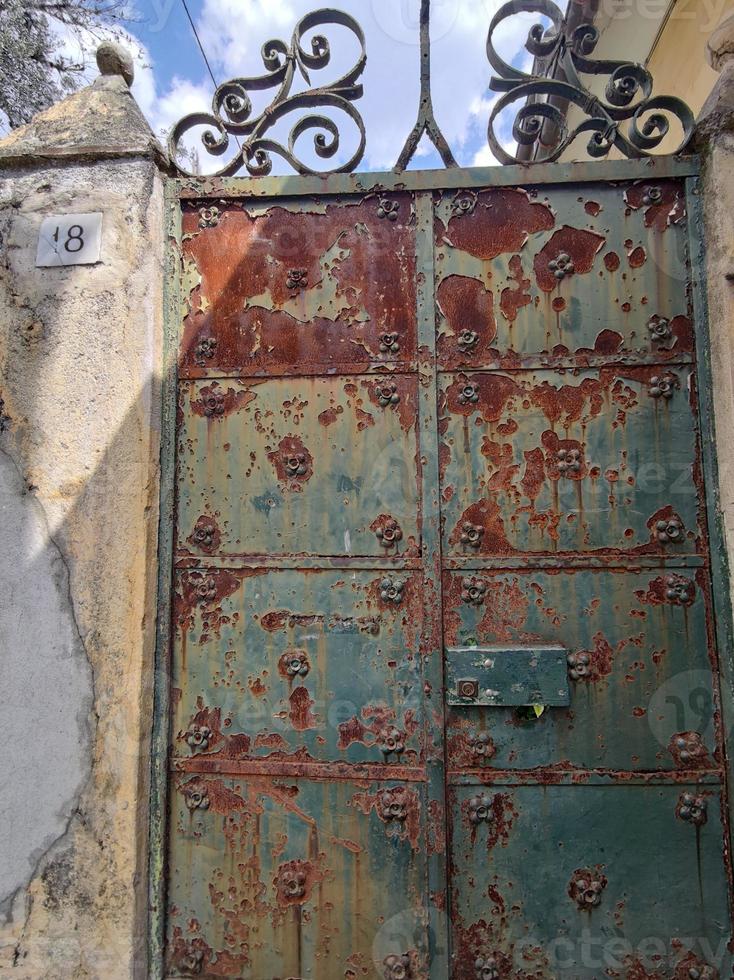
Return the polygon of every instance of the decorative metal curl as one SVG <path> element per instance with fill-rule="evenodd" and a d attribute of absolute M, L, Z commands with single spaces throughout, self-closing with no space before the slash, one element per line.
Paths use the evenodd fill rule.
<path fill-rule="evenodd" d="M 670 131 L 670 117 L 676 118 L 683 129 L 683 138 L 675 153 L 681 152 L 690 141 L 694 127 L 694 117 L 689 107 L 677 97 L 652 95 L 653 81 L 649 72 L 639 64 L 589 58 L 598 41 L 598 31 L 589 23 L 571 29 L 558 6 L 551 0 L 510 0 L 497 11 L 490 24 L 487 40 L 487 54 L 490 64 L 497 74 L 490 79 L 490 89 L 503 93 L 492 109 L 488 129 L 488 142 L 493 154 L 503 164 L 519 163 L 522 155 L 514 156 L 502 147 L 495 133 L 495 119 L 513 103 L 522 102 L 515 115 L 512 136 L 521 148 L 536 148 L 535 163 L 556 161 L 580 134 L 591 133 L 586 148 L 590 157 L 605 157 L 614 145 L 626 158 L 648 157 Z M 518 13 L 538 13 L 548 18 L 552 25 L 535 24 L 530 30 L 524 47 L 534 58 L 534 71 L 541 69 L 543 74 L 528 74 L 505 62 L 498 54 L 493 43 L 494 32 L 503 21 Z M 608 76 L 603 99 L 596 96 L 582 83 L 579 74 Z M 575 104 L 587 117 L 569 132 L 565 111 L 557 105 L 558 101 Z M 546 142 L 549 128 L 555 129 L 552 141 Z M 627 121 L 626 133 L 619 127 Z"/>
<path fill-rule="evenodd" d="M 365 126 L 360 114 L 352 103 L 363 95 L 363 87 L 358 82 L 366 63 L 365 38 L 360 24 L 346 13 L 331 9 L 319 9 L 304 16 L 296 25 L 289 45 L 278 39 L 267 41 L 260 50 L 266 72 L 259 76 L 234 78 L 220 85 L 215 91 L 211 113 L 199 112 L 185 116 L 174 127 L 169 138 L 169 155 L 175 162 L 183 136 L 196 126 L 208 126 L 200 138 L 207 152 L 215 157 L 224 154 L 230 146 L 230 136 L 235 136 L 239 150 L 221 170 L 208 176 L 232 176 L 243 167 L 252 176 L 265 176 L 272 171 L 272 154 L 280 156 L 299 174 L 352 172 L 363 158 L 366 142 Z M 339 149 L 340 135 L 337 123 L 329 117 L 317 112 L 310 112 L 300 117 L 291 128 L 286 146 L 266 136 L 277 122 L 293 111 L 329 108 L 345 113 L 356 126 L 359 133 L 359 145 L 349 160 L 331 170 L 314 170 L 296 155 L 295 144 L 304 133 L 315 131 L 313 141 L 315 154 L 324 161 L 333 158 Z M 290 94 L 297 68 L 307 85 L 312 85 L 309 71 L 326 68 L 331 58 L 330 43 L 322 33 L 311 37 L 309 52 L 304 46 L 303 35 L 314 28 L 334 25 L 345 27 L 354 34 L 360 45 L 360 54 L 352 68 L 334 82 L 299 93 Z M 277 89 L 271 103 L 255 117 L 249 91 Z M 187 176 L 196 176 L 176 163 L 178 170 Z"/>

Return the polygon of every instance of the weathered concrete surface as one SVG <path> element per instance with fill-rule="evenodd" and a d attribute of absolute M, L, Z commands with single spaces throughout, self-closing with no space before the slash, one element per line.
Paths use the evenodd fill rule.
<path fill-rule="evenodd" d="M 160 163 L 165 163 L 163 152 L 152 133 L 125 80 L 119 76 L 104 75 L 97 78 L 94 83 L 35 116 L 30 123 L 14 131 L 0 142 L 0 161 L 26 162 L 34 165 L 41 159 L 71 159 L 111 157 L 132 157 L 154 154 Z"/>
<path fill-rule="evenodd" d="M 0 430 L 0 504 L 3 516 L 3 566 L 0 572 L 0 655 L 6 732 L 12 732 L 4 757 L 0 857 L 3 921 L 0 927 L 0 976 L 18 978 L 119 978 L 144 975 L 149 746 L 152 706 L 158 488 L 158 433 L 162 268 L 162 189 L 151 135 L 121 78 L 109 77 L 52 109 L 0 145 Z M 93 266 L 35 269 L 38 228 L 47 214 L 103 211 L 102 260 Z M 138 156 L 109 159 L 133 147 Z"/>
<path fill-rule="evenodd" d="M 718 27 L 709 42 L 709 62 L 721 72 L 717 84 L 704 105 L 697 124 L 696 142 L 704 162 L 702 186 L 706 252 L 706 274 L 710 329 L 715 413 L 722 510 L 727 539 L 730 567 L 734 569 L 734 421 L 734 16 Z"/>

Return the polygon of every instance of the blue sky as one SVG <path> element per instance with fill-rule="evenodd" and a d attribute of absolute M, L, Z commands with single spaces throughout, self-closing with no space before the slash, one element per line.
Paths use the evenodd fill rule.
<path fill-rule="evenodd" d="M 391 168 L 416 117 L 419 87 L 418 0 L 338 0 L 330 5 L 355 16 L 365 31 L 368 60 L 363 79 L 365 94 L 358 104 L 367 128 L 367 149 L 361 169 L 379 170 Z M 486 142 L 486 128 L 493 94 L 487 89 L 491 71 L 485 52 L 487 28 L 499 4 L 496 0 L 434 0 L 432 7 L 433 95 L 436 115 L 460 165 L 493 164 Z M 156 134 L 160 135 L 184 114 L 209 107 L 214 87 L 186 17 L 181 0 L 136 0 L 137 19 L 129 28 L 139 46 L 138 73 L 134 91 Z M 312 0 L 187 0 L 190 11 L 217 81 L 263 73 L 260 46 L 273 37 L 289 42 L 295 24 L 306 13 L 320 5 Z M 326 31 L 332 46 L 332 64 L 313 79 L 318 84 L 329 81 L 352 64 L 359 48 L 344 28 L 334 27 Z M 508 24 L 502 35 L 503 55 L 515 61 L 521 60 L 527 30 L 539 18 L 525 15 Z M 428 168 L 442 166 L 430 144 L 423 146 L 415 165 Z M 210 169 L 221 165 L 221 159 L 206 163 L 202 152 L 202 164 Z M 499 133 L 510 144 L 507 125 Z M 345 153 L 351 135 L 347 123 Z"/>

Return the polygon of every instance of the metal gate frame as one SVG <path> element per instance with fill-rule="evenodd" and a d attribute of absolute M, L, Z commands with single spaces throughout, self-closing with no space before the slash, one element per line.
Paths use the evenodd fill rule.
<path fill-rule="evenodd" d="M 699 157 L 664 156 L 639 160 L 597 161 L 566 164 L 550 163 L 482 168 L 311 176 L 168 179 L 165 191 L 165 239 L 164 326 L 161 393 L 161 480 L 158 546 L 158 588 L 153 727 L 152 731 L 148 887 L 149 908 L 148 975 L 156 980 L 164 976 L 167 804 L 167 772 L 170 717 L 169 685 L 172 615 L 173 540 L 175 505 L 177 363 L 182 304 L 179 271 L 182 201 L 233 198 L 257 201 L 320 195 L 356 195 L 403 190 L 415 191 L 418 224 L 432 220 L 432 192 L 442 190 L 594 183 L 672 178 L 685 178 L 697 374 L 700 405 L 699 417 L 709 538 L 712 600 L 720 670 L 719 686 L 726 751 L 729 747 L 728 734 L 734 726 L 734 631 L 729 586 L 729 572 L 721 509 L 716 447 L 705 273 L 705 252 Z M 431 352 L 435 343 L 435 310 L 432 275 L 420 277 L 420 267 L 432 266 L 432 255 L 422 255 L 420 237 L 417 250 L 419 347 L 427 343 Z M 429 857 L 428 890 L 437 891 L 446 880 L 446 857 L 432 853 Z M 443 700 L 443 658 L 427 659 L 435 676 L 426 675 Z M 734 754 L 727 751 L 724 767 L 727 805 L 734 782 Z M 438 552 L 438 529 L 435 521 L 426 541 L 429 560 Z M 427 762 L 430 783 L 443 782 L 443 765 Z M 426 404 L 421 386 L 422 407 L 435 417 L 437 407 Z M 731 819 L 727 819 L 729 848 L 734 847 Z M 437 933 L 429 924 L 429 941 L 433 950 Z M 427 482 L 424 475 L 424 499 L 428 505 Z M 425 520 L 428 532 L 434 513 Z"/>

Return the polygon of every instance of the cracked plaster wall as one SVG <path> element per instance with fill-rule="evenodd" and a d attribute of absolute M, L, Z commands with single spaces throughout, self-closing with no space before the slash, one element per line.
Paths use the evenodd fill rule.
<path fill-rule="evenodd" d="M 159 437 L 158 404 L 162 302 L 162 185 L 152 158 L 135 159 L 47 162 L 14 169 L 11 161 L 0 161 L 0 508 L 3 525 L 3 559 L 0 570 L 0 655 L 6 746 L 0 760 L 3 787 L 0 830 L 0 978 L 117 978 L 144 976 L 149 740 L 152 715 Z M 101 263 L 91 266 L 35 269 L 38 226 L 46 215 L 94 211 L 104 212 Z"/>

